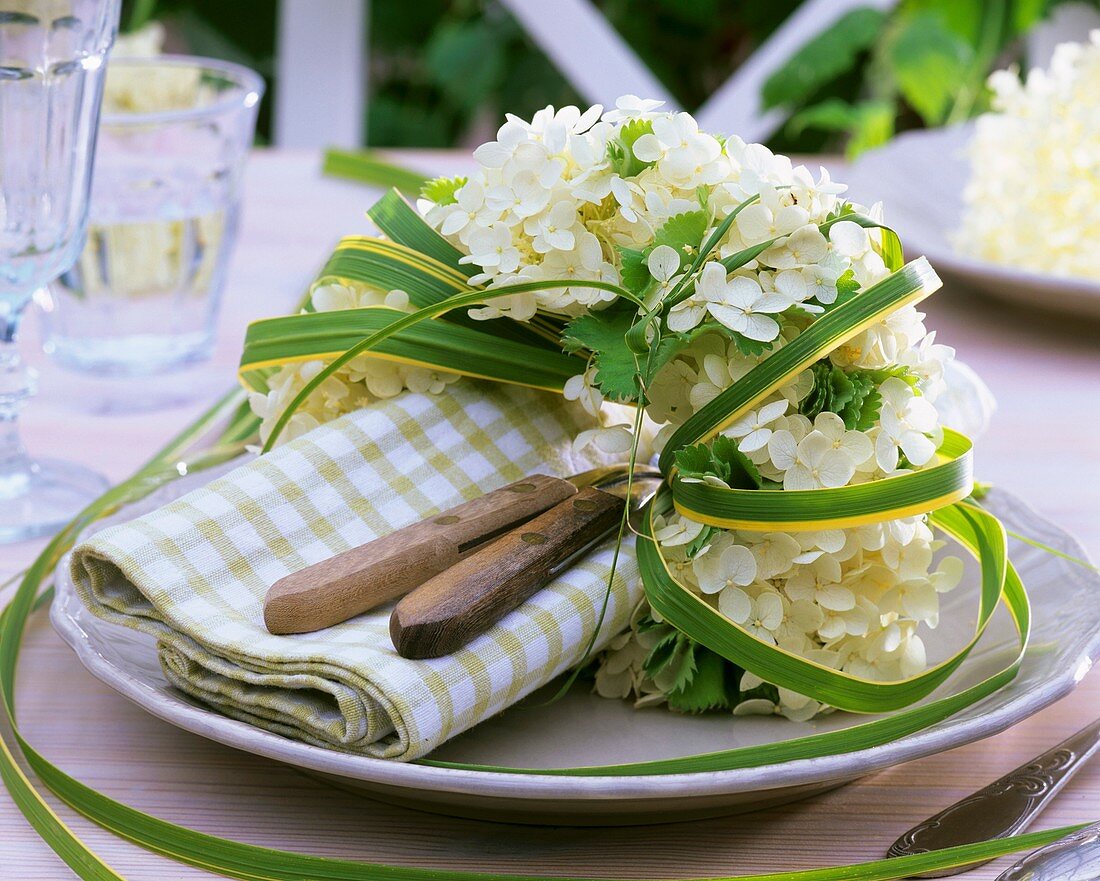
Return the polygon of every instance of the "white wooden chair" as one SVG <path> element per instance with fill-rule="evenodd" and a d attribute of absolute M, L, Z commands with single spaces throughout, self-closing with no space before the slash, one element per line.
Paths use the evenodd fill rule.
<path fill-rule="evenodd" d="M 678 104 L 593 4 L 587 0 L 501 0 L 579 93 L 591 102 L 612 106 L 617 96 L 628 93 L 665 100 L 667 108 L 678 109 Z M 747 141 L 763 141 L 784 121 L 780 112 L 762 112 L 759 95 L 764 82 L 803 43 L 853 8 L 871 6 L 884 9 L 893 6 L 897 0 L 806 0 L 797 9 L 694 114 L 703 130 L 736 133 Z"/>
<path fill-rule="evenodd" d="M 332 146 L 355 148 L 363 144 L 368 48 L 368 0 L 279 0 L 277 39 L 277 84 L 274 112 L 274 143 L 281 147 L 319 147 Z"/>
<path fill-rule="evenodd" d="M 358 146 L 363 137 L 367 40 L 366 27 L 368 0 L 279 0 L 278 84 L 275 112 L 275 142 L 281 146 Z M 585 100 L 611 107 L 619 95 L 630 93 L 664 100 L 669 108 L 678 109 L 676 101 L 590 0 L 500 0 Z M 891 7 L 897 0 L 806 0 L 695 113 L 702 129 L 736 133 L 748 141 L 763 141 L 782 123 L 782 113 L 761 111 L 759 93 L 764 82 L 800 45 L 855 6 Z"/>
<path fill-rule="evenodd" d="M 279 0 L 278 79 L 275 113 L 275 143 L 288 147 L 358 146 L 364 139 L 368 0 Z M 669 108 L 678 108 L 676 101 L 590 0 L 500 0 L 574 87 L 587 101 L 612 106 L 616 97 L 629 93 L 664 100 Z M 763 141 L 783 123 L 780 111 L 762 112 L 759 98 L 763 83 L 801 44 L 853 8 L 867 5 L 886 10 L 898 0 L 806 0 L 695 113 L 703 129 L 736 133 L 748 141 Z M 1058 7 L 1050 21 L 1035 29 L 1028 39 L 1030 64 L 1047 65 L 1054 44 L 1069 39 L 1083 39 L 1090 28 L 1100 26 L 1100 12 L 1082 3 Z"/>

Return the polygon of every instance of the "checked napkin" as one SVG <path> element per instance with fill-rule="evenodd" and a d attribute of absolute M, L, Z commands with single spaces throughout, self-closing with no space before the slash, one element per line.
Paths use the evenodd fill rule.
<path fill-rule="evenodd" d="M 416 760 L 444 741 L 490 717 L 578 662 L 595 629 L 611 566 L 612 542 L 597 550 L 461 651 L 435 660 L 411 661 L 397 656 L 388 638 L 388 607 L 316 633 L 276 637 L 264 629 L 261 606 L 268 587 L 284 575 L 533 472 L 568 475 L 600 463 L 572 452 L 572 438 L 592 422 L 558 395 L 463 380 L 440 396 L 405 394 L 337 419 L 144 516 L 100 531 L 75 549 L 70 566 L 78 594 L 94 615 L 156 636 L 163 674 L 179 689 L 232 717 L 309 743 L 400 760 Z M 597 647 L 623 629 L 642 592 L 631 543 L 624 547 Z"/>

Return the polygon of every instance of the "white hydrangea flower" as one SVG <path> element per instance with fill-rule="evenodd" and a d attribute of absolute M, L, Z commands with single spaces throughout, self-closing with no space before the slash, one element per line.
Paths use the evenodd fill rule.
<path fill-rule="evenodd" d="M 846 611 L 854 608 L 856 604 L 855 593 L 848 587 L 841 583 L 842 573 L 840 564 L 830 555 L 823 555 L 801 567 L 787 579 L 785 587 L 786 593 L 792 600 L 807 600 L 815 603 L 823 609 L 831 611 Z"/>
<path fill-rule="evenodd" d="M 572 251 L 576 244 L 576 228 L 578 221 L 576 202 L 562 200 L 555 203 L 544 212 L 527 218 L 524 223 L 524 232 L 532 237 L 531 246 L 536 253 L 545 254 L 555 250 Z"/>
<path fill-rule="evenodd" d="M 682 276 L 678 274 L 681 262 L 679 254 L 671 247 L 667 245 L 659 245 L 647 256 L 647 267 L 651 275 L 658 284 L 657 290 L 654 294 L 655 298 L 663 298 L 677 283 Z"/>
<path fill-rule="evenodd" d="M 748 546 L 756 560 L 757 568 L 756 578 L 768 580 L 784 575 L 790 571 L 802 549 L 798 541 L 791 534 L 780 532 L 771 532 L 760 535 L 754 534 L 743 534 L 740 538 L 751 542 Z"/>
<path fill-rule="evenodd" d="M 707 300 L 706 310 L 722 325 L 751 339 L 766 342 L 772 341 L 779 336 L 780 325 L 772 315 L 782 312 L 790 306 L 791 302 L 779 293 L 764 291 L 758 281 L 738 274 L 718 282 L 717 273 L 711 273 L 709 277 L 712 281 L 708 285 L 708 277 L 706 273 L 701 277 L 699 294 Z"/>
<path fill-rule="evenodd" d="M 663 110 L 658 102 L 625 95 L 612 110 L 544 107 L 529 122 L 509 115 L 492 142 L 474 151 L 478 166 L 463 186 L 437 204 L 423 199 L 419 206 L 428 222 L 465 254 L 476 273 L 470 283 L 494 288 L 525 281 L 561 280 L 555 288 L 490 300 L 470 313 L 475 317 L 565 320 L 609 305 L 616 295 L 582 285 L 588 280 L 621 281 L 625 248 L 641 252 L 646 297 L 654 304 L 679 285 L 694 258 L 693 242 L 675 248 L 657 232 L 675 216 L 703 210 L 707 234 L 747 198 L 756 200 L 742 209 L 688 289 L 690 295 L 665 315 L 666 329 L 689 339 L 647 387 L 647 416 L 657 420 L 655 446 L 659 448 L 679 425 L 805 330 L 837 297 L 842 277 L 864 289 L 887 276 L 880 231 L 836 216 L 844 186 L 733 135 L 723 142 L 700 130 L 690 115 Z M 924 518 L 914 517 L 852 529 L 789 533 L 713 530 L 675 513 L 655 518 L 654 529 L 673 577 L 760 638 L 822 664 L 887 680 L 921 668 L 926 661 L 920 629 L 937 622 L 940 594 L 958 582 L 962 567 L 947 556 L 935 567 L 937 544 Z M 900 375 L 879 384 L 879 410 L 860 413 L 865 432 L 846 428 L 829 393 L 813 394 L 817 370 L 805 370 L 724 430 L 763 477 L 789 490 L 847 486 L 891 477 L 902 461 L 914 469 L 931 463 L 942 430 L 936 400 L 949 400 L 951 350 L 935 341 L 911 305 L 873 324 L 829 354 L 831 365 L 844 371 L 889 370 Z M 436 388 L 441 382 L 368 357 L 349 365 L 302 420 L 319 420 L 368 396 L 395 394 L 412 384 Z M 661 703 L 671 683 L 667 675 L 650 678 L 642 670 L 651 637 L 634 629 L 608 653 L 597 675 L 597 692 L 633 696 L 639 706 Z M 770 712 L 803 721 L 829 708 L 779 688 L 734 710 Z M 611 423 L 591 365 L 565 383 L 564 396 Z M 611 424 L 583 432 L 577 440 L 615 456 L 624 456 L 632 440 L 628 426 Z M 303 366 L 276 381 L 266 409 L 301 385 Z M 766 249 L 731 275 L 719 260 L 765 242 Z M 335 309 L 369 305 L 358 292 L 332 292 L 328 301 Z M 616 153 L 618 133 L 631 125 L 632 154 Z M 879 221 L 881 209 L 855 207 L 857 211 Z M 718 475 L 703 475 L 702 481 L 721 485 Z"/>
<path fill-rule="evenodd" d="M 729 165 L 719 141 L 711 135 L 700 132 L 696 120 L 689 113 L 678 113 L 673 115 L 657 116 L 652 120 L 653 134 L 643 134 L 632 146 L 636 157 L 645 162 L 655 162 L 658 170 L 664 178 L 675 186 L 684 189 L 716 184 L 729 174 Z"/>
<path fill-rule="evenodd" d="M 633 444 L 634 436 L 630 425 L 616 425 L 583 430 L 575 438 L 573 444 L 574 450 L 580 451 L 591 445 L 601 452 L 606 454 L 624 456 L 629 453 Z"/>
<path fill-rule="evenodd" d="M 563 388 L 563 395 L 566 400 L 579 401 L 586 412 L 595 417 L 599 415 L 603 404 L 603 396 L 596 384 L 596 377 L 597 371 L 595 367 L 589 367 L 584 373 L 574 376 L 567 380 Z"/>
<path fill-rule="evenodd" d="M 649 119 L 655 110 L 664 105 L 663 101 L 652 99 L 645 99 L 629 94 L 619 97 L 616 101 L 615 110 L 607 111 L 602 117 L 605 122 L 614 123 L 632 119 Z"/>
<path fill-rule="evenodd" d="M 855 474 L 855 463 L 851 454 L 845 449 L 835 447 L 832 439 L 816 429 L 797 442 L 790 431 L 782 430 L 773 433 L 767 445 L 770 458 L 775 467 L 784 472 L 783 485 L 786 490 L 807 490 L 845 486 Z"/>
<path fill-rule="evenodd" d="M 832 448 L 845 454 L 856 468 L 874 455 L 874 445 L 864 432 L 846 429 L 844 422 L 837 414 L 827 411 L 818 414 L 813 423 L 814 430 L 821 433 L 830 441 Z"/>
<path fill-rule="evenodd" d="M 760 257 L 761 262 L 776 269 L 788 269 L 819 264 L 829 254 L 829 242 L 814 223 L 808 223 L 797 229 L 781 243 L 763 252 Z"/>
<path fill-rule="evenodd" d="M 927 436 L 937 428 L 938 416 L 934 407 L 926 398 L 916 396 L 910 385 L 892 376 L 880 385 L 879 392 L 882 397 L 880 416 L 881 428 L 875 443 L 875 454 L 879 465 L 885 472 L 892 472 L 898 467 L 899 451 L 903 452 L 911 464 L 919 467 L 927 463 L 935 455 L 936 444 Z"/>
<path fill-rule="evenodd" d="M 771 426 L 786 413 L 790 403 L 786 399 L 766 404 L 759 409 L 750 411 L 730 425 L 724 433 L 739 440 L 738 448 L 742 452 L 751 452 L 766 447 L 773 433 Z"/>
<path fill-rule="evenodd" d="M 475 263 L 484 268 L 491 268 L 503 273 L 515 272 L 519 268 L 520 253 L 514 244 L 512 231 L 505 222 L 497 221 L 487 226 L 478 226 L 470 235 L 466 243 L 470 250 L 470 254 L 461 258 L 460 263 Z"/>
<path fill-rule="evenodd" d="M 757 574 L 757 564 L 756 559 L 749 549 L 737 543 L 731 534 L 722 533 L 694 557 L 693 569 L 700 591 L 705 594 L 718 594 L 727 589 L 744 587 L 753 583 Z"/>
<path fill-rule="evenodd" d="M 655 539 L 665 546 L 672 547 L 689 544 L 697 538 L 704 528 L 703 524 L 674 513 L 668 518 L 655 517 L 653 535 Z"/>
<path fill-rule="evenodd" d="M 759 244 L 771 239 L 787 235 L 806 225 L 809 220 L 809 214 L 805 208 L 793 202 L 789 192 L 782 191 L 773 186 L 763 185 L 759 191 L 759 201 L 743 209 L 737 216 L 735 223 L 745 245 Z"/>
<path fill-rule="evenodd" d="M 779 593 L 773 590 L 763 590 L 755 598 L 736 586 L 722 590 L 719 596 L 719 607 L 723 614 L 758 639 L 771 644 L 776 643 L 776 634 L 784 620 L 784 607 L 783 600 Z"/>

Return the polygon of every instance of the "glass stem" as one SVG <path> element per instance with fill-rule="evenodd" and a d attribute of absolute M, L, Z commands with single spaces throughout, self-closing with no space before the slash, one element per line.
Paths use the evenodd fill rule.
<path fill-rule="evenodd" d="M 17 305 L 9 299 L 0 297 L 0 475 L 17 470 L 26 463 L 27 456 L 18 432 L 18 416 L 26 399 L 35 393 L 35 372 L 26 365 L 19 354 L 16 338 L 27 298 Z"/>

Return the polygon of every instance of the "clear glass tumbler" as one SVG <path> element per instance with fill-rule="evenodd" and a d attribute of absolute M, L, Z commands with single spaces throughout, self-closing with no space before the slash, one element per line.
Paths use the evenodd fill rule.
<path fill-rule="evenodd" d="M 89 188 L 106 57 L 117 28 L 120 0 L 0 0 L 0 541 L 14 541 L 54 532 L 101 491 L 105 483 L 94 473 L 69 463 L 30 459 L 19 438 L 16 419 L 26 399 L 34 392 L 35 377 L 18 356 L 15 340 L 21 317 L 34 292 L 70 266 L 83 247 Z"/>
<path fill-rule="evenodd" d="M 87 375 L 125 377 L 157 375 L 210 357 L 224 277 L 237 232 L 243 169 L 252 141 L 263 82 L 258 74 L 232 63 L 182 56 L 162 56 L 153 58 L 111 59 L 94 175 L 87 242 L 79 259 L 51 287 L 51 306 L 44 314 L 45 348 L 61 366 Z"/>

